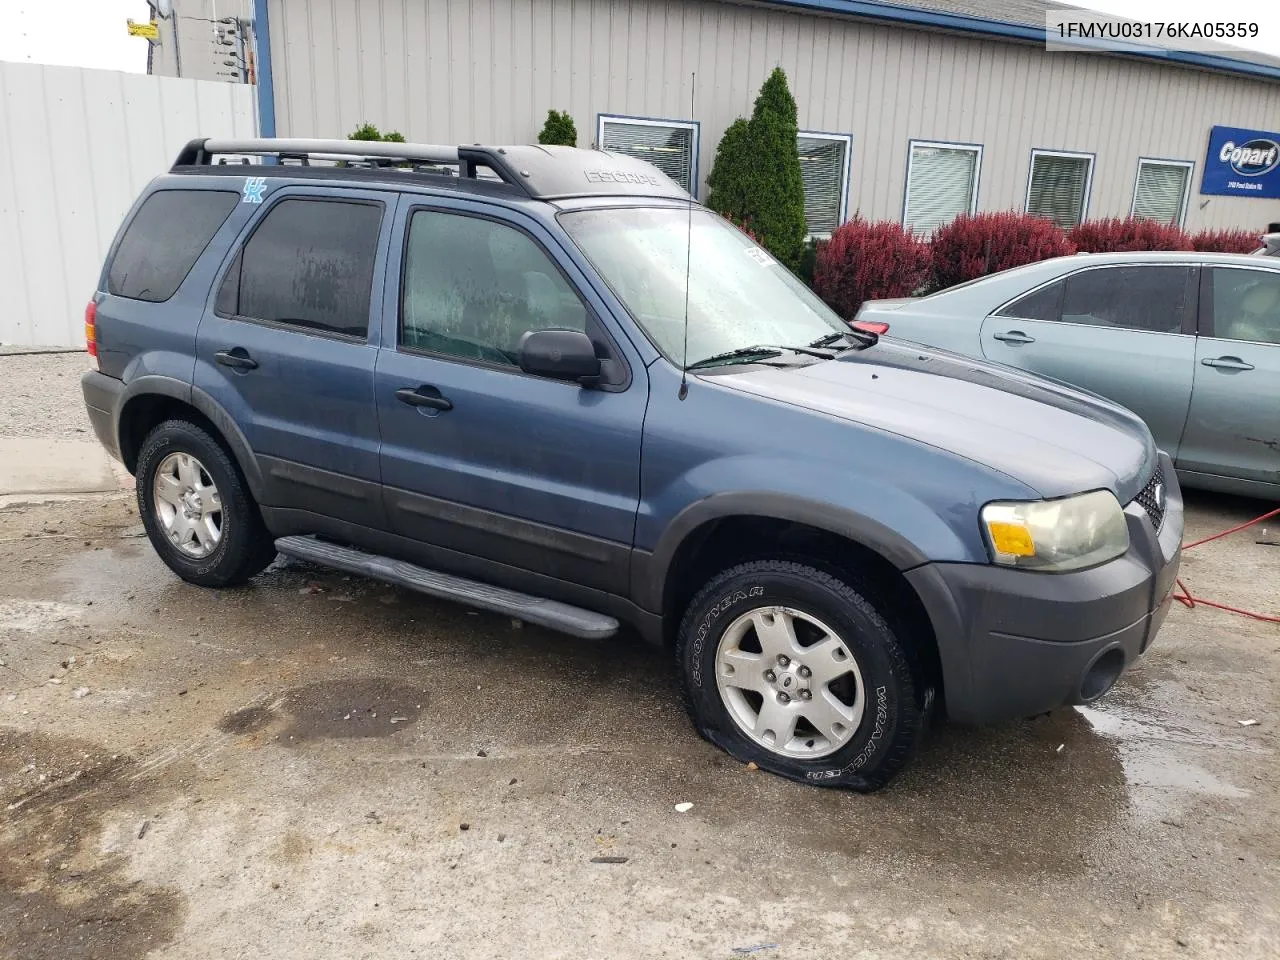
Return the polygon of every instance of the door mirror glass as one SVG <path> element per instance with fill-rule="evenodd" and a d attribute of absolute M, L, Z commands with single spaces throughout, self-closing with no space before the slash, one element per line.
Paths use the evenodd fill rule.
<path fill-rule="evenodd" d="M 586 385 L 595 383 L 601 376 L 601 362 L 589 337 L 580 331 L 551 329 L 525 332 L 519 343 L 519 365 L 522 372 L 559 380 L 575 381 Z"/>

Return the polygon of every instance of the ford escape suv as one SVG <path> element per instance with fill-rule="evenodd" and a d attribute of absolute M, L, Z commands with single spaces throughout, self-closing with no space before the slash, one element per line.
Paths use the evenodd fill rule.
<path fill-rule="evenodd" d="M 245 583 L 281 552 L 600 641 L 624 624 L 675 653 L 689 710 L 699 733 L 738 759 L 804 782 L 872 791 L 905 764 L 932 709 L 963 722 L 992 722 L 1095 700 L 1147 649 L 1169 608 L 1182 530 L 1182 503 L 1173 468 L 1138 417 L 1101 399 L 1017 371 L 854 331 L 762 249 L 647 163 L 608 152 L 552 147 L 459 147 L 286 140 L 195 141 L 140 196 L 113 244 L 86 315 L 86 336 L 99 366 L 82 383 L 97 437 L 135 475 L 139 509 L 155 551 L 185 581 L 213 588 Z M 223 154 L 262 156 L 251 166 L 217 164 Z"/>

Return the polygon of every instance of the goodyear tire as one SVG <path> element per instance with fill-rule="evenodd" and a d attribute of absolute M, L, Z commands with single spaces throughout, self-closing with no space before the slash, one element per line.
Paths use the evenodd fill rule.
<path fill-rule="evenodd" d="M 224 587 L 243 583 L 266 567 L 277 553 L 242 475 L 225 447 L 201 426 L 182 420 L 170 420 L 157 425 L 143 441 L 136 465 L 135 482 L 139 514 L 152 544 L 163 561 L 183 580 L 205 587 Z"/>
<path fill-rule="evenodd" d="M 677 646 L 684 696 L 695 726 L 704 737 L 736 758 L 796 781 L 868 792 L 881 788 L 909 761 L 924 724 L 933 693 L 921 684 L 902 645 L 874 604 L 838 576 L 798 562 L 765 560 L 742 564 L 717 575 L 694 597 L 680 625 Z"/>

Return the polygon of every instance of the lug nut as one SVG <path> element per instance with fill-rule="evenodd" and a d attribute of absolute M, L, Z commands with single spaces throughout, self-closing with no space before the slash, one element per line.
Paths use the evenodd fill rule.
<path fill-rule="evenodd" d="M 800 699 L 807 701 L 810 700 L 812 695 L 810 690 L 806 689 L 799 690 Z"/>
<path fill-rule="evenodd" d="M 791 699 L 789 695 L 784 692 L 780 692 L 778 695 L 778 701 L 781 703 L 789 703 Z"/>
<path fill-rule="evenodd" d="M 764 676 L 767 681 L 771 683 L 776 680 L 776 675 L 774 671 L 770 669 L 765 671 Z"/>
<path fill-rule="evenodd" d="M 801 678 L 807 678 L 811 676 L 811 671 L 808 667 L 801 665 L 797 672 Z"/>
<path fill-rule="evenodd" d="M 789 665 L 790 661 L 788 657 L 784 655 L 779 655 L 777 658 L 778 665 L 785 668 Z"/>

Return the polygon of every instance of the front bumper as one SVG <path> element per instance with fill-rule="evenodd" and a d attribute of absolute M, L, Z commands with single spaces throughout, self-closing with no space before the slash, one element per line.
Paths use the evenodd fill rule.
<path fill-rule="evenodd" d="M 1183 502 L 1171 460 L 1161 453 L 1168 502 L 1159 533 L 1136 500 L 1124 508 L 1131 542 L 1126 555 L 1091 569 L 1062 574 L 1038 573 L 982 564 L 931 563 L 906 573 L 927 608 L 938 641 L 947 716 L 960 722 L 985 723 L 1038 714 L 1064 705 L 1090 702 L 1106 692 L 1119 674 L 1146 651 L 1168 612 L 1178 568 L 1183 530 Z"/>

